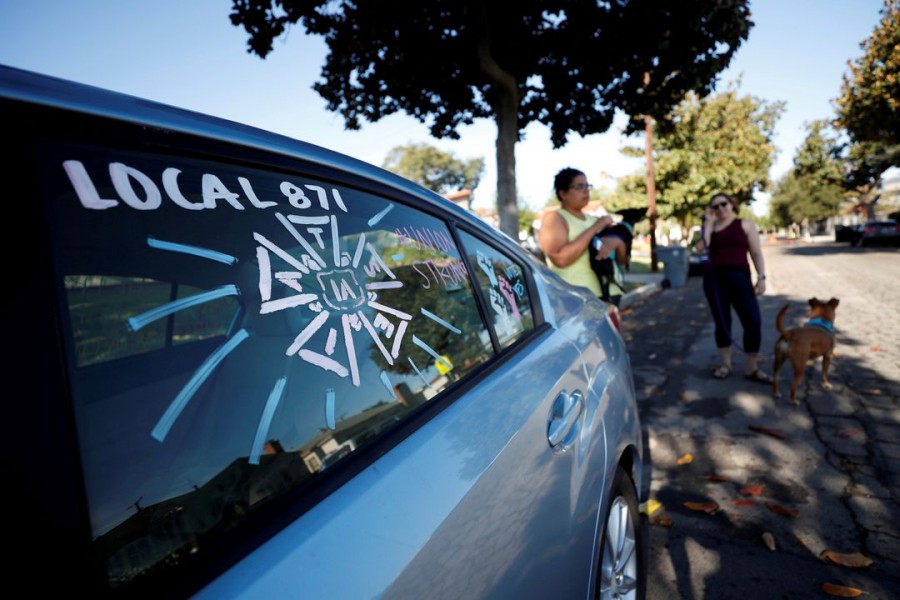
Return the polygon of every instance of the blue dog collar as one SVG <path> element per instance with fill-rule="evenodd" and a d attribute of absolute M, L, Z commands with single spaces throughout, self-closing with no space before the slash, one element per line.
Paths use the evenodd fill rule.
<path fill-rule="evenodd" d="M 829 333 L 833 335 L 835 333 L 833 324 L 827 320 L 817 317 L 807 321 L 806 326 L 813 327 L 817 327 L 825 330 Z"/>

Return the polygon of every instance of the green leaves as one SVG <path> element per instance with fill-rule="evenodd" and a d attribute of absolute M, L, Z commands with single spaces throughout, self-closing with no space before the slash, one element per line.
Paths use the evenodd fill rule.
<path fill-rule="evenodd" d="M 231 22 L 248 33 L 248 50 L 264 58 L 291 24 L 297 23 L 309 33 L 323 36 L 328 47 L 320 77 L 312 88 L 324 98 L 328 109 L 343 116 L 346 128 L 353 130 L 401 111 L 426 124 L 435 138 L 459 139 L 459 128 L 481 118 L 493 118 L 497 124 L 498 207 L 503 232 L 516 236 L 515 145 L 529 124 L 536 122 L 547 127 L 555 149 L 565 145 L 570 134 L 585 136 L 608 131 L 617 110 L 630 117 L 626 133 L 642 130 L 645 114 L 661 121 L 688 92 L 707 95 L 751 30 L 749 0 L 694 0 L 687 2 L 632 0 L 625 2 L 573 2 L 569 0 L 525 0 L 509 3 L 444 0 L 403 4 L 402 10 L 385 10 L 385 3 L 374 0 L 232 0 Z"/>
<path fill-rule="evenodd" d="M 774 160 L 775 150 L 772 141 L 775 123 L 783 110 L 783 103 L 769 103 L 750 96 L 740 96 L 736 87 L 722 93 L 700 98 L 697 94 L 689 94 L 671 113 L 668 127 L 660 130 L 655 141 L 658 200 L 661 217 L 676 217 L 683 222 L 690 223 L 693 216 L 700 215 L 710 195 L 717 191 L 725 191 L 744 203 L 750 200 L 754 189 L 767 187 L 769 169 Z"/>
<path fill-rule="evenodd" d="M 836 101 L 838 111 L 837 124 L 845 129 L 852 143 L 850 155 L 854 168 L 852 175 L 855 183 L 876 180 L 887 167 L 900 165 L 900 50 L 900 0 L 885 0 L 881 19 L 870 36 L 860 44 L 864 54 L 850 64 L 850 72 L 844 76 L 840 97 Z"/>
<path fill-rule="evenodd" d="M 461 160 L 454 155 L 427 144 L 422 143 L 394 147 L 388 154 L 382 166 L 391 171 L 438 193 L 446 193 L 462 189 L 473 189 L 477 187 L 485 169 L 485 162 L 483 157 L 467 160 Z"/>
<path fill-rule="evenodd" d="M 819 120 L 807 124 L 807 135 L 803 143 L 798 149 L 793 160 L 794 166 L 790 172 L 778 182 L 770 204 L 771 220 L 777 225 L 786 226 L 792 223 L 800 223 L 806 220 L 813 222 L 835 215 L 844 197 L 843 178 L 843 160 L 839 158 L 840 148 L 836 133 L 827 122 Z"/>

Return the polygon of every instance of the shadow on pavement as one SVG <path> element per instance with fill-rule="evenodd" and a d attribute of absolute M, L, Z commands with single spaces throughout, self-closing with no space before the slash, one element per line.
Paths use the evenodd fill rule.
<path fill-rule="evenodd" d="M 827 582 L 859 588 L 870 598 L 896 598 L 900 583 L 900 482 L 890 466 L 900 460 L 898 429 L 890 419 L 878 419 L 879 411 L 891 411 L 891 399 L 900 395 L 900 383 L 883 381 L 883 377 L 852 358 L 838 356 L 832 363 L 832 391 L 819 388 L 820 360 L 808 368 L 799 393 L 800 407 L 790 407 L 785 394 L 791 367 L 781 369 L 782 399 L 773 399 L 769 385 L 744 379 L 741 352 L 735 354 L 731 378 L 714 380 L 708 371 L 718 360 L 710 318 L 699 278 L 691 277 L 684 287 L 659 291 L 623 311 L 623 328 L 632 359 L 642 419 L 652 460 L 651 497 L 663 505 L 651 515 L 650 582 L 648 598 L 822 598 L 821 584 Z M 774 324 L 775 312 L 787 302 L 791 305 L 786 324 L 803 319 L 807 306 L 784 296 L 774 295 L 759 298 L 764 322 L 760 366 L 771 374 L 772 347 L 777 337 Z M 875 562 L 863 570 L 832 565 L 821 557 L 825 550 L 843 553 L 860 552 Z M 866 343 L 839 330 L 837 346 Z M 689 508 L 689 503 L 716 503 L 711 513 Z M 770 551 L 762 536 L 770 533 L 776 548 Z M 735 322 L 734 338 L 741 344 L 740 324 Z M 817 253 L 844 250 L 816 247 Z"/>

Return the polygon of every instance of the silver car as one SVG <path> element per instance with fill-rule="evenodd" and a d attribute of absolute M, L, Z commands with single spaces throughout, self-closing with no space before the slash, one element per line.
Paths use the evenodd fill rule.
<path fill-rule="evenodd" d="M 250 127 L 30 72 L 0 66 L 0 107 L 4 122 L 7 285 L 3 315 L 7 412 L 2 434 L 8 583 L 26 585 L 33 594 L 62 589 L 89 597 L 307 598 L 316 599 L 411 598 L 639 598 L 644 590 L 646 518 L 638 511 L 648 492 L 649 466 L 638 416 L 630 362 L 614 308 L 559 280 L 517 244 L 467 211 L 409 181 L 343 155 Z"/>

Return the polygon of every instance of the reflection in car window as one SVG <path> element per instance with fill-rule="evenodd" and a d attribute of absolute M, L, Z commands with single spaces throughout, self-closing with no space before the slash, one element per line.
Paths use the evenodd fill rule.
<path fill-rule="evenodd" d="M 321 473 L 391 430 L 494 354 L 489 334 L 477 308 L 470 276 L 445 222 L 392 200 L 342 185 L 311 178 L 183 158 L 67 145 L 45 149 L 52 185 L 47 195 L 57 242 L 54 252 L 64 298 L 62 309 L 67 329 L 75 409 L 94 539 L 113 587 L 186 565 L 224 539 L 275 497 L 314 489 Z M 520 311 L 515 331 L 524 327 L 527 297 L 510 306 Z"/>
<path fill-rule="evenodd" d="M 230 322 L 234 319 L 239 306 L 235 298 L 220 298 L 185 308 L 163 320 L 157 321 L 135 332 L 122 325 L 127 322 L 126 314 L 144 312 L 173 300 L 194 296 L 202 291 L 194 287 L 144 278 L 67 275 L 64 280 L 70 316 L 75 353 L 78 367 L 163 348 L 169 343 L 186 343 L 224 335 Z"/>
<path fill-rule="evenodd" d="M 462 231 L 461 236 L 477 279 L 500 343 L 502 348 L 506 348 L 528 331 L 534 328 L 534 321 L 522 266 L 497 249 Z"/>

